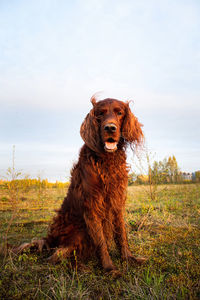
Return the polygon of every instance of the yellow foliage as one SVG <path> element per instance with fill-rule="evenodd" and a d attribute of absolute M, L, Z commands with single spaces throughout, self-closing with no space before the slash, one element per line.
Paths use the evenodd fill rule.
<path fill-rule="evenodd" d="M 4 186 L 8 188 L 9 188 L 13 185 L 14 185 L 20 190 L 25 190 L 33 188 L 65 188 L 69 186 L 69 183 L 67 182 L 62 182 L 56 181 L 56 183 L 49 182 L 48 179 L 43 179 L 42 181 L 39 177 L 39 179 L 23 179 L 9 180 L 11 181 L 5 180 L 0 180 L 0 185 Z"/>
<path fill-rule="evenodd" d="M 138 179 L 144 183 L 147 183 L 149 180 L 149 176 L 147 175 L 140 175 L 139 174 Z"/>

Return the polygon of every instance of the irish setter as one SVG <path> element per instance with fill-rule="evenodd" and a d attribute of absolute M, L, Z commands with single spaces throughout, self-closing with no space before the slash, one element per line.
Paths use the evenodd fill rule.
<path fill-rule="evenodd" d="M 122 259 L 142 263 L 146 259 L 133 256 L 129 249 L 123 213 L 125 208 L 126 192 L 128 181 L 128 171 L 125 151 L 128 145 L 136 146 L 142 142 L 143 136 L 141 125 L 138 120 L 131 111 L 128 104 L 118 100 L 109 98 L 97 102 L 94 96 L 91 100 L 93 106 L 81 126 L 80 132 L 81 136 L 85 143 L 81 149 L 78 162 L 73 167 L 71 173 L 71 183 L 69 187 L 68 192 L 57 214 L 49 228 L 48 236 L 41 240 L 36 240 L 29 244 L 24 244 L 17 248 L 19 252 L 33 244 L 42 249 L 45 244 L 48 249 L 54 249 L 53 255 L 49 258 L 52 262 L 56 262 L 63 258 L 69 257 L 74 255 L 74 249 L 79 259 L 98 254 L 103 268 L 107 271 L 111 271 L 116 270 L 108 251 L 110 242 L 114 239 L 121 252 Z"/>

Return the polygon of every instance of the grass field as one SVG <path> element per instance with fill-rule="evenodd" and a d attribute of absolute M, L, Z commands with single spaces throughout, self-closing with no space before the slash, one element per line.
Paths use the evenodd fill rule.
<path fill-rule="evenodd" d="M 42 254 L 26 252 L 18 256 L 10 252 L 2 252 L 6 242 L 17 245 L 23 242 L 29 241 L 34 237 L 42 237 L 46 235 L 48 224 L 54 214 L 54 210 L 60 207 L 66 190 L 62 188 L 29 189 L 23 192 L 15 191 L 15 204 L 11 203 L 11 192 L 1 186 L 0 193 L 0 231 L 2 246 L 0 261 L 1 266 L 0 273 L 0 299 L 140 299 L 200 299 L 200 185 L 194 184 L 186 185 L 171 185 L 159 186 L 155 195 L 155 199 L 151 200 L 148 186 L 133 186 L 128 188 L 128 194 L 126 214 L 126 218 L 130 248 L 137 255 L 142 255 L 150 258 L 144 266 L 129 265 L 121 262 L 119 253 L 114 247 L 110 250 L 114 262 L 122 272 L 122 277 L 115 279 L 105 273 L 100 266 L 97 259 L 93 258 L 85 266 L 79 267 L 79 262 L 73 268 L 68 260 L 56 265 L 52 265 L 47 262 L 47 253 Z"/>

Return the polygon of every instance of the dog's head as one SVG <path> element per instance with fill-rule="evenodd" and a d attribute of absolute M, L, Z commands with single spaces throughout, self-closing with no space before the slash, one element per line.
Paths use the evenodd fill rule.
<path fill-rule="evenodd" d="M 137 145 L 141 143 L 143 138 L 143 133 L 141 127 L 142 126 L 138 121 L 138 120 L 131 111 L 128 103 L 114 99 L 108 98 L 97 102 L 94 96 L 91 100 L 93 107 L 85 119 L 81 126 L 80 133 L 82 138 L 88 147 L 94 151 L 99 153 L 106 152 L 114 152 L 118 149 L 128 144 L 133 145 Z"/>

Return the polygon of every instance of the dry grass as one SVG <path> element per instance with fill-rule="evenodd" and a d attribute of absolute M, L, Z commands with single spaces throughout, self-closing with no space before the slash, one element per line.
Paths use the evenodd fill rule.
<path fill-rule="evenodd" d="M 55 266 L 48 264 L 46 260 L 47 254 L 27 253 L 17 256 L 9 252 L 5 256 L 2 252 L 0 260 L 1 265 L 0 276 L 0 299 L 199 299 L 200 293 L 200 185 L 191 184 L 189 185 L 172 185 L 158 186 L 155 199 L 151 199 L 148 186 L 133 186 L 128 188 L 128 196 L 126 217 L 129 234 L 130 247 L 135 254 L 148 256 L 149 260 L 145 266 L 128 266 L 120 261 L 119 253 L 113 248 L 111 252 L 112 258 L 122 273 L 122 277 L 116 280 L 105 274 L 95 258 L 88 262 L 85 268 L 73 268 L 67 261 Z M 46 235 L 48 224 L 54 214 L 54 210 L 61 205 L 65 192 L 63 188 L 46 188 L 40 191 L 31 189 L 20 194 L 17 205 L 17 215 L 10 227 L 7 239 L 10 244 L 19 244 L 25 241 L 29 241 L 35 236 L 40 237 Z M 0 188 L 0 227 L 1 241 L 5 233 L 12 213 L 12 209 L 7 189 Z"/>

